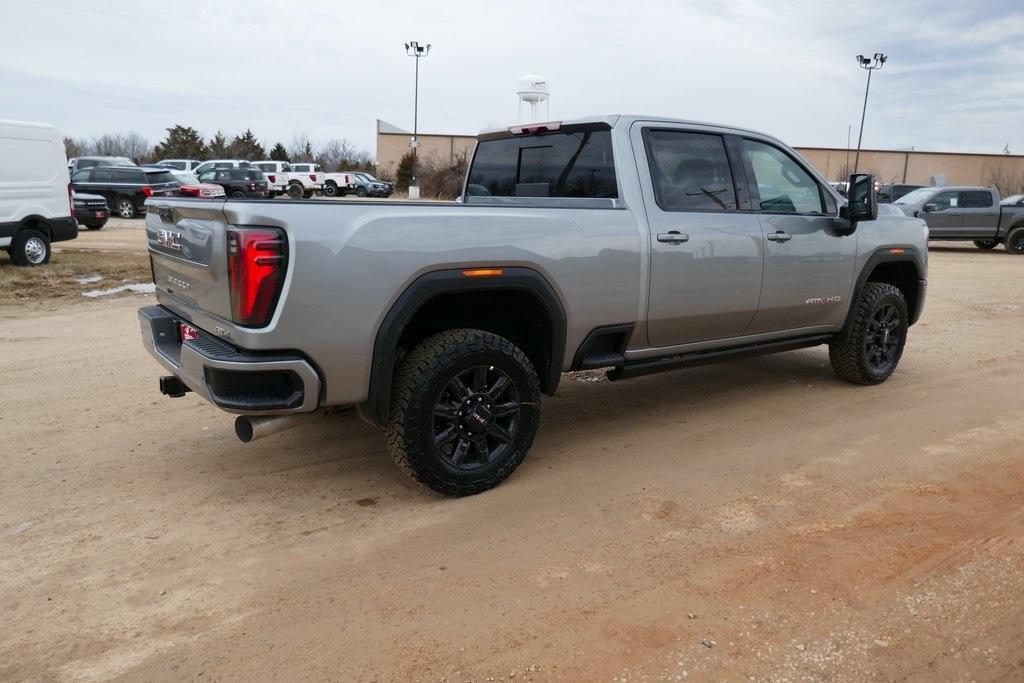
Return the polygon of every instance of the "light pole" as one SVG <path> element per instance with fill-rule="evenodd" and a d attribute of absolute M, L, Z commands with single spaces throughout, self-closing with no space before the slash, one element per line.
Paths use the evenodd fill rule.
<path fill-rule="evenodd" d="M 860 67 L 868 71 L 867 83 L 866 87 L 859 134 L 854 167 L 854 173 L 858 172 L 859 161 L 865 116 L 872 71 L 881 68 L 883 64 L 887 61 L 887 56 L 881 53 L 874 53 L 873 58 L 858 54 L 856 58 Z"/>
<path fill-rule="evenodd" d="M 418 136 L 418 84 L 419 60 L 429 54 L 432 45 L 421 46 L 416 40 L 405 44 L 407 55 L 415 58 L 414 114 L 414 130 L 411 144 L 412 152 L 412 167 L 411 180 L 409 188 L 409 199 L 419 199 L 419 191 L 417 179 L 417 149 L 419 145 Z"/>

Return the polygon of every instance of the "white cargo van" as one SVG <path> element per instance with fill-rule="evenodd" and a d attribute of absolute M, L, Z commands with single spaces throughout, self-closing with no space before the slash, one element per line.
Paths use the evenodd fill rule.
<path fill-rule="evenodd" d="M 52 242 L 74 239 L 79 231 L 74 217 L 67 162 L 62 137 L 54 127 L 44 124 L 0 120 L 0 247 L 8 251 L 14 265 L 37 266 L 49 262 Z"/>

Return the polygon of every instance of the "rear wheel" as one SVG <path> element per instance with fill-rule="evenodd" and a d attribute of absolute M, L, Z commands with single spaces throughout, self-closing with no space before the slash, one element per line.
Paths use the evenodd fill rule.
<path fill-rule="evenodd" d="M 9 251 L 13 264 L 21 266 L 40 266 L 49 262 L 51 254 L 51 248 L 49 240 L 44 233 L 33 229 L 22 229 L 16 235 Z"/>
<path fill-rule="evenodd" d="M 893 373 L 899 362 L 906 340 L 909 318 L 906 302 L 901 291 L 889 283 L 868 282 L 864 287 L 848 327 L 836 335 L 829 345 L 830 362 L 837 375 L 848 382 L 865 385 L 872 385 L 882 383 Z"/>
<path fill-rule="evenodd" d="M 303 198 L 304 194 L 304 189 L 301 184 L 297 183 L 290 183 L 287 189 L 287 193 L 290 199 L 299 199 Z"/>
<path fill-rule="evenodd" d="M 230 197 L 235 198 L 242 198 L 242 199 L 246 198 L 246 195 L 244 191 L 238 190 L 236 190 L 230 193 Z"/>
<path fill-rule="evenodd" d="M 88 222 L 84 225 L 90 230 L 99 230 L 103 228 L 106 223 L 106 219 L 100 221 Z"/>
<path fill-rule="evenodd" d="M 134 218 L 137 214 L 137 210 L 134 202 L 130 197 L 118 196 L 115 201 L 115 209 L 119 216 L 126 219 Z"/>
<path fill-rule="evenodd" d="M 518 467 L 532 444 L 538 426 L 540 393 L 536 372 L 524 352 L 505 338 L 481 330 L 457 329 L 440 333 L 420 343 L 402 361 L 395 376 L 390 414 L 386 432 L 388 448 L 396 463 L 415 479 L 436 491 L 449 496 L 462 496 L 482 492 L 499 484 Z"/>
<path fill-rule="evenodd" d="M 995 248 L 1000 243 L 996 240 L 974 240 L 975 246 L 981 249 L 988 250 Z"/>
<path fill-rule="evenodd" d="M 1024 255 L 1024 227 L 1019 227 L 1012 230 L 1008 235 L 1005 241 L 1005 248 L 1007 252 L 1019 255 Z"/>
<path fill-rule="evenodd" d="M 337 184 L 333 181 L 327 181 L 325 185 L 323 190 L 323 194 L 328 197 L 333 197 L 338 196 L 338 188 Z"/>
<path fill-rule="evenodd" d="M 365 198 L 367 195 L 367 193 L 366 189 L 362 187 L 358 187 L 355 192 L 356 195 L 361 198 Z"/>

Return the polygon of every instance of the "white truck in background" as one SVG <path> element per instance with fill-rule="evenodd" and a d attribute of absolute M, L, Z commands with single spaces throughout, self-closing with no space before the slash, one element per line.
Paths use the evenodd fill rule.
<path fill-rule="evenodd" d="M 308 162 L 291 163 L 291 171 L 289 185 L 287 192 L 291 198 L 298 198 L 303 195 L 309 197 L 316 193 L 323 193 L 325 186 L 325 176 L 319 164 Z M 302 186 L 302 195 L 298 194 L 297 186 Z"/>

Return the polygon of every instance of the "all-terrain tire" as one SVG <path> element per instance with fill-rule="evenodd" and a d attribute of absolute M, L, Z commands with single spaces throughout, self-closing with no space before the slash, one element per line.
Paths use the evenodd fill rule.
<path fill-rule="evenodd" d="M 1019 227 L 1010 231 L 1005 240 L 1005 248 L 1007 252 L 1018 255 L 1024 255 L 1024 227 Z"/>
<path fill-rule="evenodd" d="M 902 292 L 896 287 L 888 283 L 868 282 L 864 287 L 858 300 L 851 321 L 829 344 L 829 357 L 833 369 L 840 378 L 852 383 L 864 385 L 874 385 L 885 381 L 896 368 L 905 345 L 909 320 L 908 308 Z M 895 318 L 896 323 L 890 332 L 885 331 L 890 323 L 886 320 L 884 329 L 878 316 L 886 317 L 882 312 Z M 871 351 L 883 345 L 886 350 L 877 363 Z M 889 338 L 893 331 L 897 334 L 895 339 Z"/>
<path fill-rule="evenodd" d="M 420 343 L 402 359 L 394 378 L 389 419 L 385 431 L 388 449 L 395 462 L 413 478 L 439 493 L 450 496 L 464 496 L 479 493 L 498 485 L 518 467 L 531 446 L 539 423 L 540 394 L 539 383 L 534 367 L 525 353 L 510 341 L 492 333 L 470 329 L 453 329 L 433 336 Z M 505 420 L 505 442 L 486 436 L 482 449 L 468 438 L 462 439 L 461 432 L 479 440 L 480 433 L 470 434 L 470 414 L 451 422 L 459 433 L 454 442 L 439 445 L 449 423 L 439 420 L 437 411 L 442 410 L 453 415 L 468 403 L 473 405 L 484 395 L 484 407 L 488 407 L 487 395 L 496 395 L 487 417 L 494 416 L 494 421 Z M 482 382 L 461 385 L 468 393 L 449 405 L 446 400 L 457 395 L 449 393 L 462 376 L 475 371 L 483 372 Z M 464 446 L 469 462 L 455 465 L 455 452 Z M 505 379 L 500 400 L 491 388 L 503 375 Z M 518 404 L 516 411 L 499 418 L 500 411 Z M 495 454 L 483 454 L 489 444 L 494 446 Z M 478 428 L 490 435 L 490 426 Z"/>
<path fill-rule="evenodd" d="M 298 183 L 292 183 L 287 186 L 286 192 L 289 198 L 294 199 L 299 199 L 303 198 L 304 193 L 304 189 L 302 185 Z"/>
<path fill-rule="evenodd" d="M 328 197 L 334 197 L 339 195 L 339 189 L 335 181 L 330 180 L 325 183 L 323 194 Z"/>
<path fill-rule="evenodd" d="M 994 248 L 999 245 L 999 240 L 973 240 L 974 245 L 980 249 L 989 250 Z"/>

